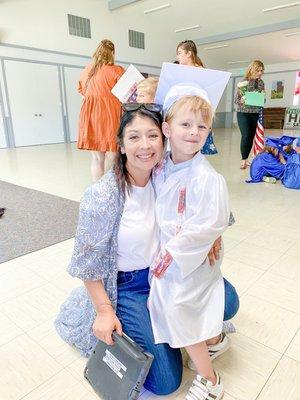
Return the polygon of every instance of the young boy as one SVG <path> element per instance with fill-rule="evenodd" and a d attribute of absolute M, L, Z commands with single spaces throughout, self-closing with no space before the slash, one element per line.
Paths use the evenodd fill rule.
<path fill-rule="evenodd" d="M 161 255 L 152 269 L 153 275 L 149 300 L 149 307 L 154 335 L 156 343 L 167 343 L 172 347 L 185 347 L 197 370 L 197 376 L 187 394 L 185 400 L 222 399 L 224 392 L 219 375 L 213 369 L 206 342 L 207 340 L 219 338 L 222 330 L 224 307 L 224 283 L 220 268 L 222 254 L 213 268 L 209 265 L 207 256 L 212 244 L 227 229 L 230 212 L 227 189 L 224 178 L 215 171 L 200 151 L 204 144 L 211 128 L 213 113 L 211 104 L 205 91 L 198 87 L 186 85 L 174 85 L 167 93 L 164 103 L 165 118 L 163 125 L 163 132 L 170 142 L 171 153 L 167 154 L 162 164 L 154 173 L 157 196 L 156 206 L 157 222 L 161 231 Z"/>
<path fill-rule="evenodd" d="M 155 94 L 157 89 L 158 82 L 158 78 L 156 77 L 149 77 L 137 84 L 137 97 L 136 101 L 139 103 L 153 103 L 154 101 Z"/>
<path fill-rule="evenodd" d="M 296 138 L 293 143 L 293 147 L 295 151 L 288 159 L 286 163 L 284 174 L 282 180 L 283 185 L 288 188 L 295 189 L 300 189 L 300 138 Z"/>

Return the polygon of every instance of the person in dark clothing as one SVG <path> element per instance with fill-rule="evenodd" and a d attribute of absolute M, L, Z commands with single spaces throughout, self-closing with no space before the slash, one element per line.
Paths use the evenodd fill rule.
<path fill-rule="evenodd" d="M 254 60 L 247 69 L 244 81 L 238 83 L 237 91 L 234 102 L 237 106 L 237 120 L 239 128 L 241 132 L 241 142 L 240 147 L 242 159 L 240 169 L 246 169 L 248 165 L 248 158 L 252 147 L 259 115 L 260 107 L 256 106 L 245 105 L 244 95 L 246 91 L 251 92 L 255 91 L 260 92 L 265 92 L 265 84 L 261 78 L 264 71 L 264 64 L 258 60 Z"/>

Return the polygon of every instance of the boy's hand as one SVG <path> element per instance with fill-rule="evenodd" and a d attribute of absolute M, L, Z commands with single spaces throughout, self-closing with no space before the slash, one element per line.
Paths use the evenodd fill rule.
<path fill-rule="evenodd" d="M 222 240 L 221 235 L 220 237 L 216 239 L 213 245 L 208 254 L 208 257 L 210 265 L 213 266 L 219 258 L 219 254 L 221 249 L 222 249 Z"/>

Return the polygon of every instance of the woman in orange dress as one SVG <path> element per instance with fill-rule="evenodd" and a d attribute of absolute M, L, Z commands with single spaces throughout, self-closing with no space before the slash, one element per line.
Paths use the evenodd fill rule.
<path fill-rule="evenodd" d="M 110 91 L 124 72 L 123 67 L 114 64 L 114 55 L 115 51 L 114 44 L 109 40 L 106 39 L 101 41 L 93 56 L 93 62 L 85 68 L 80 78 L 78 85 L 78 91 L 84 98 L 81 108 L 79 119 L 79 135 L 77 145 L 78 149 L 88 150 L 92 150 L 92 157 L 91 170 L 93 181 L 97 181 L 104 173 L 105 156 L 107 152 L 117 152 L 116 136 L 119 125 L 121 114 L 121 103 Z"/>

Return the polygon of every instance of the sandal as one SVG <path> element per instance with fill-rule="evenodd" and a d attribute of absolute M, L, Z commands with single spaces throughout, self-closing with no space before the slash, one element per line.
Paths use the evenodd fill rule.
<path fill-rule="evenodd" d="M 246 169 L 247 167 L 247 162 L 246 161 L 242 161 L 240 168 L 241 169 Z"/>

